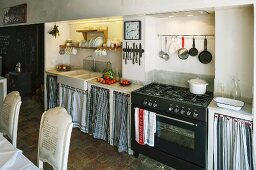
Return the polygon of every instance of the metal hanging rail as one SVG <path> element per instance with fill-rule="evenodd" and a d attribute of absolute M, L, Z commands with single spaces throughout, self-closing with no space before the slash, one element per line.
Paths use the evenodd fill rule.
<path fill-rule="evenodd" d="M 166 36 L 177 37 L 183 37 L 181 36 L 186 37 L 215 37 L 215 35 L 213 34 L 207 34 L 203 35 L 202 33 L 202 35 L 198 35 L 186 34 L 182 35 L 174 34 L 170 34 L 164 35 L 160 34 L 157 36 L 161 36 L 168 37 Z"/>

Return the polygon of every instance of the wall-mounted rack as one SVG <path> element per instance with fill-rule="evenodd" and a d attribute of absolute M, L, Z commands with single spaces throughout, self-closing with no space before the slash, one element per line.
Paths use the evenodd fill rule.
<path fill-rule="evenodd" d="M 167 35 L 158 34 L 159 37 L 215 37 L 215 35 L 213 34 L 203 34 L 199 35 L 187 34 L 182 35 L 178 34 L 165 34 Z"/>

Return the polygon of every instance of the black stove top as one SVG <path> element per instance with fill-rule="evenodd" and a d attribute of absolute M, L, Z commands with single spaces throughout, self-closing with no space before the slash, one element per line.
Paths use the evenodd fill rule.
<path fill-rule="evenodd" d="M 190 93 L 189 88 L 179 87 L 170 85 L 154 83 L 152 83 L 132 92 L 131 99 L 133 106 L 143 108 L 147 110 L 152 110 L 161 114 L 174 114 L 189 118 L 203 121 L 207 121 L 207 108 L 213 98 L 213 92 L 207 92 L 203 95 L 197 95 Z"/>
<path fill-rule="evenodd" d="M 138 93 L 151 96 L 162 98 L 167 100 L 178 101 L 187 103 L 195 105 L 204 106 L 208 106 L 210 102 L 212 99 L 212 93 L 210 92 L 205 93 L 207 94 L 201 95 L 197 95 L 190 93 L 189 89 L 187 88 L 174 86 L 170 85 L 154 83 L 151 83 L 135 91 L 135 93 Z"/>

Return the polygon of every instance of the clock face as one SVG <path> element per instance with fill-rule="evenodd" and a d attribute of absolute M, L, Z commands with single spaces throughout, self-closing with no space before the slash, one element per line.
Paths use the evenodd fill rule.
<path fill-rule="evenodd" d="M 127 40 L 140 40 L 141 38 L 141 22 L 139 21 L 128 21 L 124 22 L 124 39 Z"/>

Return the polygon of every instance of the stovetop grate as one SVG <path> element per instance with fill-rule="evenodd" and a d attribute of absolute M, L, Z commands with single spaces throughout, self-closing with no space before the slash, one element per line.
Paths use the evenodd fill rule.
<path fill-rule="evenodd" d="M 204 106 L 208 105 L 210 101 L 212 98 L 212 93 L 210 92 L 205 93 L 207 94 L 201 95 L 197 95 L 190 93 L 189 89 L 187 88 L 169 85 L 164 84 L 152 83 L 151 83 L 135 91 L 135 93 L 139 93 L 145 95 L 162 98 L 164 99 L 178 101 L 187 103 L 191 104 Z"/>

